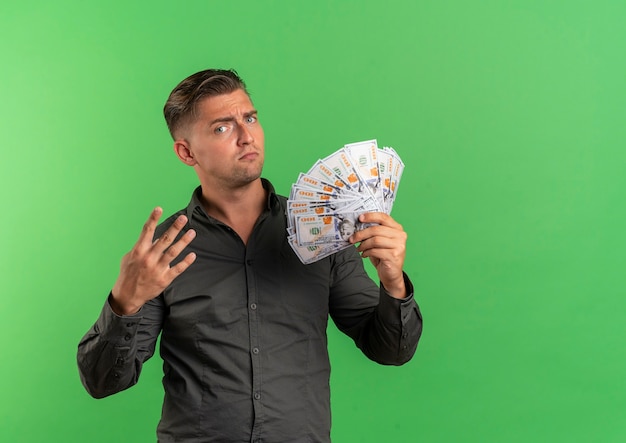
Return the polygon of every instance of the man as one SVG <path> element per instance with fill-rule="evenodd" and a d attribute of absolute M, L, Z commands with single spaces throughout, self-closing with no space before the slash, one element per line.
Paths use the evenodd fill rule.
<path fill-rule="evenodd" d="M 330 440 L 329 364 L 326 331 L 329 314 L 340 330 L 350 336 L 367 357 L 382 364 L 401 365 L 413 357 L 421 332 L 421 317 L 413 296 L 412 286 L 402 269 L 405 256 L 406 235 L 401 226 L 385 213 L 362 214 L 361 222 L 378 224 L 354 234 L 349 240 L 357 246 L 304 266 L 288 245 L 286 231 L 286 198 L 276 195 L 271 184 L 260 176 L 264 160 L 264 134 L 244 84 L 234 71 L 206 70 L 186 78 L 170 93 L 164 112 L 178 158 L 195 170 L 200 182 L 188 205 L 156 227 L 162 211 L 157 207 L 146 222 L 137 243 L 122 259 L 120 273 L 98 319 L 79 344 L 78 363 L 83 384 L 91 395 L 100 399 L 136 384 L 144 362 L 153 355 L 157 338 L 161 333 L 160 352 L 163 362 L 165 399 L 157 433 L 160 442 L 326 442 Z M 373 262 L 380 279 L 380 288 L 365 274 L 360 254 Z"/>

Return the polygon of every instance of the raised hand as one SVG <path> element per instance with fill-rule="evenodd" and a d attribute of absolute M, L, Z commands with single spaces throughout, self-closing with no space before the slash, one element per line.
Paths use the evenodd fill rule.
<path fill-rule="evenodd" d="M 368 257 L 376 269 L 381 282 L 387 291 L 395 298 L 403 298 L 407 297 L 403 273 L 403 267 L 406 251 L 406 245 L 407 235 L 402 226 L 387 214 L 379 212 L 369 212 L 360 215 L 359 221 L 363 223 L 375 223 L 376 225 L 356 232 L 349 238 L 352 244 L 360 243 L 357 248 L 363 257 Z"/>
<path fill-rule="evenodd" d="M 196 234 L 194 230 L 190 229 L 177 241 L 172 243 L 188 221 L 186 216 L 180 215 L 161 237 L 153 241 L 154 234 L 158 221 L 162 214 L 162 209 L 158 207 L 153 210 L 144 226 L 137 242 L 129 252 L 123 256 L 120 268 L 120 273 L 112 290 L 110 300 L 113 311 L 120 315 L 129 315 L 135 313 L 148 301 L 158 296 L 174 279 L 188 268 L 195 260 L 196 256 L 193 252 L 186 255 L 184 259 L 172 267 L 171 264 L 194 238 Z"/>

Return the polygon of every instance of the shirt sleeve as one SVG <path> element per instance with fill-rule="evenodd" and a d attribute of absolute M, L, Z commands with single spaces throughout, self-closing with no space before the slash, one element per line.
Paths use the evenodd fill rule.
<path fill-rule="evenodd" d="M 364 269 L 362 259 L 353 247 L 335 254 L 331 281 L 330 314 L 338 328 L 353 339 L 360 350 L 370 359 L 381 364 L 390 365 L 401 365 L 409 361 L 415 353 L 422 331 L 422 317 L 418 306 L 414 298 L 414 288 L 408 276 L 404 274 L 407 296 L 404 300 L 393 298 L 382 285 L 378 286 L 370 279 Z"/>
<path fill-rule="evenodd" d="M 154 353 L 157 338 L 161 330 L 163 318 L 163 302 L 160 296 L 144 305 L 136 314 L 125 316 L 120 316 L 113 312 L 107 299 L 98 319 L 81 340 L 78 346 L 77 360 L 81 381 L 90 395 L 96 398 L 102 398 L 124 390 L 136 384 L 144 362 L 150 358 Z"/>

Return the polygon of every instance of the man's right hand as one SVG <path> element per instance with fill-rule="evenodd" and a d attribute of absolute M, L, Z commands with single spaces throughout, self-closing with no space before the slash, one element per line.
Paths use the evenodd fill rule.
<path fill-rule="evenodd" d="M 114 312 L 119 315 L 130 315 L 135 313 L 148 301 L 158 296 L 174 279 L 188 268 L 196 260 L 196 254 L 192 252 L 174 266 L 169 266 L 193 239 L 196 234 L 194 230 L 190 229 L 176 242 L 171 244 L 188 221 L 186 216 L 180 215 L 161 237 L 153 241 L 154 234 L 158 221 L 162 214 L 162 208 L 156 207 L 144 225 L 137 243 L 122 259 L 120 273 L 111 293 L 110 304 Z"/>

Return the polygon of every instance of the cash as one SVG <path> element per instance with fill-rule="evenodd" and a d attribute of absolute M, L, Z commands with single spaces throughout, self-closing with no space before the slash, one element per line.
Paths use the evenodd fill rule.
<path fill-rule="evenodd" d="M 371 225 L 359 222 L 358 217 L 365 212 L 380 212 L 391 213 L 404 167 L 404 164 L 395 150 L 389 147 L 378 148 L 376 139 L 361 142 L 348 144 L 332 154 L 318 161 L 305 173 L 300 173 L 297 180 L 293 185 L 287 203 L 287 229 L 289 244 L 304 264 L 312 263 L 351 246 L 347 239 L 355 232 Z"/>

